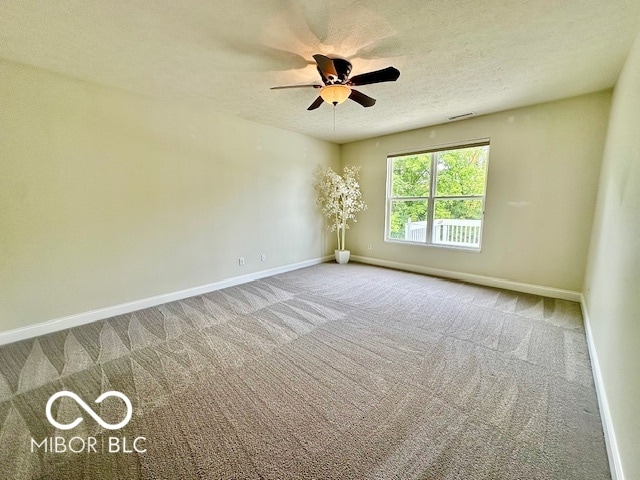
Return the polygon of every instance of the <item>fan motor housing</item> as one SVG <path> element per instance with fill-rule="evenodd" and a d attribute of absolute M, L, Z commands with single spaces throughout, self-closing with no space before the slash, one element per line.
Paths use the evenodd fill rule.
<path fill-rule="evenodd" d="M 318 71 L 320 74 L 325 85 L 342 84 L 346 83 L 352 69 L 352 64 L 348 60 L 341 58 L 331 58 L 332 61 L 337 74 L 338 74 L 337 78 L 332 75 L 326 77 L 323 73 L 318 65 Z"/>

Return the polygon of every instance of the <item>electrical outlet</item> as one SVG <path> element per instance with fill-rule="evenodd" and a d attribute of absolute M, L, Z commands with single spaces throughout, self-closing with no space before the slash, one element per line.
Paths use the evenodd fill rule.
<path fill-rule="evenodd" d="M 243 266 L 245 265 L 245 261 L 244 257 L 240 257 L 239 260 L 239 266 Z"/>
<path fill-rule="evenodd" d="M 369 251 L 373 250 L 372 249 L 372 245 L 370 244 L 368 244 L 367 249 Z"/>
<path fill-rule="evenodd" d="M 266 261 L 266 254 L 262 253 L 261 256 L 261 261 L 264 261 L 262 262 Z"/>

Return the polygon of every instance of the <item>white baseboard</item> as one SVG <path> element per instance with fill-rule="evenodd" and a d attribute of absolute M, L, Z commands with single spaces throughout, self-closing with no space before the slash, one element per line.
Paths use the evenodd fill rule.
<path fill-rule="evenodd" d="M 580 302 L 581 298 L 580 292 L 530 284 L 492 277 L 447 270 L 402 263 L 361 256 L 351 255 L 353 261 L 379 266 L 453 279 L 486 286 L 499 288 L 554 298 Z"/>
<path fill-rule="evenodd" d="M 11 343 L 82 325 L 96 321 L 178 300 L 253 281 L 262 278 L 306 267 L 322 263 L 333 259 L 333 254 L 306 261 L 265 270 L 231 278 L 200 286 L 107 307 L 63 317 L 24 327 L 3 332 L 0 332 L 0 345 Z"/>
<path fill-rule="evenodd" d="M 623 480 L 625 479 L 615 433 L 601 371 L 593 337 L 588 310 L 584 297 L 581 295 L 581 305 L 588 347 L 591 361 L 592 369 L 604 434 L 611 475 L 612 480 Z"/>

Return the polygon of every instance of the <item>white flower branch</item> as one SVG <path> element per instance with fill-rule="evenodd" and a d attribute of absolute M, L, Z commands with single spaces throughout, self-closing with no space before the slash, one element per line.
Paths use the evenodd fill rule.
<path fill-rule="evenodd" d="M 346 229 L 350 228 L 348 221 L 358 222 L 355 215 L 368 207 L 363 201 L 358 180 L 360 167 L 350 166 L 344 166 L 342 177 L 330 168 L 325 171 L 316 186 L 317 196 L 317 203 L 321 206 L 322 212 L 332 222 L 328 226 L 328 230 L 337 232 L 338 250 L 345 250 L 345 239 Z"/>

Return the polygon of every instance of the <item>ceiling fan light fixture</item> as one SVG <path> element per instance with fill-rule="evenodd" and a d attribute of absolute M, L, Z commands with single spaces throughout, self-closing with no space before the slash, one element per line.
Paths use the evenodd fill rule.
<path fill-rule="evenodd" d="M 323 100 L 328 103 L 334 105 L 340 104 L 344 102 L 350 96 L 351 92 L 351 88 L 345 85 L 341 84 L 336 84 L 332 85 L 327 85 L 321 88 L 319 93 Z"/>

